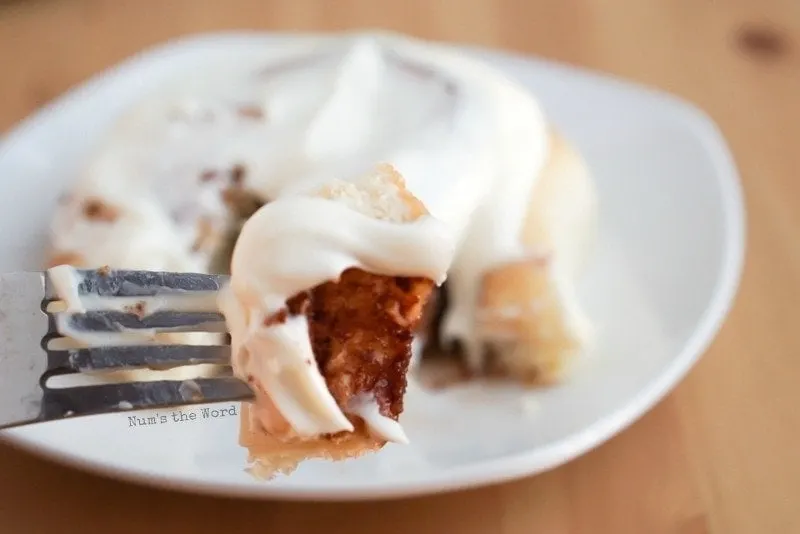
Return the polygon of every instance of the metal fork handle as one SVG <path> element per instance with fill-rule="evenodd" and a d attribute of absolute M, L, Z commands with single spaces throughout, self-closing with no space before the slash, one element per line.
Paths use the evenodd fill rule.
<path fill-rule="evenodd" d="M 0 426 L 36 421 L 40 419 L 44 397 L 44 391 L 40 382 L 47 369 L 47 359 L 42 346 L 42 339 L 48 328 L 48 317 L 42 309 L 45 284 L 43 273 L 11 273 L 0 276 L 0 364 Z"/>

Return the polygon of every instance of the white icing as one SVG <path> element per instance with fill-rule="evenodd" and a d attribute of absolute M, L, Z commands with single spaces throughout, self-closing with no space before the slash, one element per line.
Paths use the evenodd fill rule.
<path fill-rule="evenodd" d="M 483 345 L 474 328 L 477 291 L 484 272 L 528 253 L 520 247 L 519 236 L 534 184 L 549 148 L 545 120 L 533 96 L 495 70 L 448 47 L 382 33 L 290 39 L 279 49 L 257 49 L 181 73 L 123 118 L 85 170 L 80 184 L 55 217 L 53 243 L 56 250 L 80 253 L 88 264 L 182 271 L 202 271 L 208 269 L 208 252 L 192 249 L 201 217 L 223 228 L 229 215 L 220 193 L 228 183 L 227 174 L 234 165 L 243 165 L 247 188 L 274 202 L 247 225 L 254 229 L 291 202 L 290 197 L 335 178 L 350 180 L 386 161 L 395 166 L 434 218 L 395 228 L 362 217 L 341 231 L 332 218 L 349 217 L 340 207 L 320 208 L 320 204 L 303 200 L 279 228 L 289 237 L 273 232 L 261 258 L 239 242 L 239 258 L 234 257 L 232 290 L 240 301 L 254 295 L 265 300 L 243 308 L 230 294 L 221 300 L 228 322 L 247 324 L 254 309 L 265 315 L 296 289 L 304 290 L 350 266 L 363 265 L 382 273 L 409 275 L 414 271 L 440 279 L 449 248 L 432 255 L 424 246 L 440 246 L 443 233 L 434 219 L 444 224 L 455 238 L 457 249 L 448 277 L 450 307 L 444 321 L 444 338 L 462 340 L 473 366 L 480 366 Z M 309 391 L 316 389 L 321 408 L 306 420 L 295 410 L 289 420 L 294 429 L 348 428 L 314 378 L 305 374 Z M 88 220 L 82 212 L 84 200 L 98 196 L 119 210 L 117 219 L 108 223 Z M 282 339 L 260 339 L 242 326 L 231 328 L 235 343 L 282 344 Z M 266 369 L 272 359 L 266 356 L 257 373 L 276 387 L 283 383 Z M 296 339 L 293 359 L 303 358 L 302 339 Z M 282 409 L 301 401 L 288 392 Z M 276 330 L 273 335 L 294 338 L 298 332 Z M 249 372 L 240 361 L 233 360 L 240 376 Z M 218 177 L 205 181 L 198 178 L 209 170 Z M 291 369 L 299 368 L 294 360 L 283 362 Z M 306 219 L 326 223 L 303 226 Z M 256 276 L 242 276 L 243 266 Z"/>
<path fill-rule="evenodd" d="M 348 405 L 348 412 L 356 415 L 362 418 L 367 425 L 374 436 L 387 441 L 404 444 L 410 443 L 400 423 L 380 413 L 379 407 L 377 402 L 373 396 L 368 394 L 361 394 L 350 401 Z"/>
<path fill-rule="evenodd" d="M 48 277 L 55 290 L 56 295 L 65 303 L 66 307 L 64 313 L 84 313 L 86 309 L 78 290 L 78 284 L 77 273 L 73 267 L 66 265 L 60 265 L 52 268 L 48 270 Z"/>
<path fill-rule="evenodd" d="M 341 431 L 352 431 L 353 427 L 331 395 L 323 378 L 317 367 L 308 334 L 308 326 L 304 316 L 289 317 L 284 324 L 268 328 L 262 328 L 258 321 L 264 318 L 253 309 L 248 317 L 252 318 L 256 314 L 255 321 L 245 323 L 240 326 L 232 322 L 231 334 L 233 339 L 242 340 L 234 347 L 233 360 L 235 372 L 244 378 L 248 375 L 256 376 L 260 386 L 268 393 L 272 402 L 281 415 L 289 422 L 297 436 L 312 437 L 322 433 L 335 433 Z M 223 302 L 224 309 L 230 309 L 230 305 Z"/>

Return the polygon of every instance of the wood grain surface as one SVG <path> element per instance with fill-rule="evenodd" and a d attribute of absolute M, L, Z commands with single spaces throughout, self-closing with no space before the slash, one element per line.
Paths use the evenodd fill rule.
<path fill-rule="evenodd" d="M 396 0 L 392 1 L 230 0 L 42 0 L 5 3 L 0 9 L 0 132 L 63 91 L 142 48 L 181 34 L 223 29 L 329 29 L 383 26 L 430 38 L 488 45 L 543 56 L 604 71 L 666 89 L 700 105 L 718 122 L 731 145 L 743 177 L 748 211 L 748 252 L 743 282 L 732 314 L 711 349 L 674 393 L 628 430 L 580 459 L 543 475 L 495 487 L 419 499 L 369 504 L 291 504 L 206 498 L 148 489 L 86 475 L 0 445 L 0 532 L 251 532 L 404 533 L 423 532 L 588 534 L 755 534 L 800 532 L 800 327 L 797 323 L 800 280 L 800 3 L 795 0 Z"/>

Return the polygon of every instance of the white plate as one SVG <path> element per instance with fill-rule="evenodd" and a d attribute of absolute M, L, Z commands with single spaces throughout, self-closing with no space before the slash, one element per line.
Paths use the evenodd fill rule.
<path fill-rule="evenodd" d="M 205 493 L 300 499 L 369 499 L 427 493 L 492 483 L 539 472 L 565 462 L 601 443 L 643 414 L 680 380 L 714 337 L 734 297 L 741 269 L 744 244 L 744 214 L 737 174 L 727 147 L 713 123 L 696 109 L 672 97 L 612 79 L 537 60 L 469 48 L 535 91 L 553 122 L 577 143 L 597 178 L 601 205 L 601 230 L 597 254 L 580 292 L 599 328 L 598 347 L 565 385 L 528 394 L 513 387 L 466 386 L 435 394 L 410 390 L 403 420 L 412 445 L 390 445 L 376 455 L 341 463 L 307 462 L 292 475 L 269 482 L 254 481 L 244 471 L 246 453 L 237 446 L 238 418 L 230 416 L 205 419 L 198 408 L 194 420 L 174 422 L 169 410 L 158 412 L 155 426 L 129 427 L 129 414 L 99 416 L 45 424 L 4 432 L 6 438 L 42 454 L 112 476 Z M 58 193 L 68 186 L 78 164 L 110 123 L 146 86 L 188 62 L 201 61 L 208 53 L 232 53 L 255 44 L 278 47 L 286 36 L 240 34 L 204 36 L 178 41 L 138 57 L 78 88 L 34 115 L 9 134 L 0 148 L 0 271 L 41 268 L 47 227 Z"/>

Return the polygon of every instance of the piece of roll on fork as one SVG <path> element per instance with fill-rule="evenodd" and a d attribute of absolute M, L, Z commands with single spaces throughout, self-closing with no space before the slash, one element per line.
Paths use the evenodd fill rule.
<path fill-rule="evenodd" d="M 268 478 L 279 472 L 288 474 L 303 460 L 314 458 L 342 460 L 378 450 L 389 441 L 406 442 L 406 437 L 397 420 L 402 412 L 413 334 L 436 284 L 442 281 L 453 253 L 447 250 L 434 251 L 436 240 L 425 245 L 426 254 L 449 258 L 441 266 L 438 282 L 420 275 L 408 276 L 400 270 L 392 275 L 374 273 L 358 267 L 346 268 L 336 279 L 328 280 L 288 299 L 284 314 L 274 316 L 278 325 L 299 317 L 305 321 L 316 365 L 337 405 L 351 425 L 351 430 L 318 433 L 302 432 L 277 405 L 283 393 L 267 387 L 256 377 L 249 377 L 256 394 L 256 403 L 243 405 L 240 443 L 250 451 L 251 471 L 258 476 Z M 401 176 L 391 166 L 382 166 L 374 173 L 352 182 L 334 181 L 313 191 L 310 196 L 346 206 L 365 220 L 377 220 L 395 225 L 413 224 L 429 214 L 423 204 L 408 191 Z M 364 243 L 379 256 L 397 246 L 373 237 Z M 283 381 L 301 387 L 300 369 L 294 378 L 286 376 Z M 418 236 L 425 240 L 427 231 L 420 227 Z M 232 275 L 237 278 L 235 249 Z M 237 334 L 231 329 L 235 351 Z M 253 353 L 253 358 L 270 356 Z"/>

